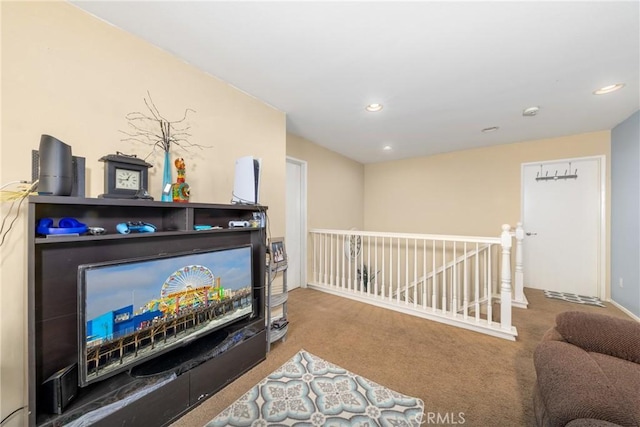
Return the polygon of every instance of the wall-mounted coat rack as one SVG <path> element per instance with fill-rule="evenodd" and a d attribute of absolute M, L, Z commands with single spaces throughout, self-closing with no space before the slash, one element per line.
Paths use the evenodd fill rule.
<path fill-rule="evenodd" d="M 540 165 L 540 172 L 538 172 L 536 177 L 536 181 L 558 180 L 571 179 L 578 179 L 577 171 L 577 167 L 572 173 L 571 168 L 571 162 L 569 162 L 569 168 L 565 170 L 564 175 L 558 175 L 558 171 L 556 168 L 555 174 L 550 176 L 548 170 L 543 176 L 543 165 Z"/>

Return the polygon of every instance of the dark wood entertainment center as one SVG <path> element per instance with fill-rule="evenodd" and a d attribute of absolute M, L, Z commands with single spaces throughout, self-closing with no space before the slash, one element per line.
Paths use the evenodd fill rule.
<path fill-rule="evenodd" d="M 265 211 L 266 207 L 193 203 L 172 203 L 123 199 L 102 199 L 32 195 L 29 199 L 28 276 L 28 362 L 29 426 L 52 426 L 63 425 L 88 414 L 95 414 L 104 408 L 119 407 L 94 423 L 99 426 L 159 426 L 168 424 L 266 358 L 266 335 L 264 306 L 266 238 L 264 228 L 229 228 L 229 220 L 250 221 L 255 212 Z M 170 364 L 174 361 L 175 369 L 135 379 L 129 372 L 124 372 L 78 390 L 77 394 L 61 414 L 51 413 L 47 408 L 52 398 L 43 385 L 44 381 L 60 370 L 78 363 L 77 271 L 79 265 L 200 250 L 221 248 L 249 244 L 252 248 L 253 297 L 257 304 L 254 315 L 162 355 Z M 41 218 L 51 218 L 56 225 L 62 217 L 71 217 L 91 227 L 104 227 L 108 233 L 101 235 L 61 235 L 47 237 L 36 234 L 36 225 Z M 115 225 L 128 221 L 142 221 L 157 226 L 157 232 L 118 234 Z M 220 226 L 220 229 L 194 230 L 194 225 Z M 224 337 L 233 337 L 233 343 L 228 338 L 221 347 Z"/>

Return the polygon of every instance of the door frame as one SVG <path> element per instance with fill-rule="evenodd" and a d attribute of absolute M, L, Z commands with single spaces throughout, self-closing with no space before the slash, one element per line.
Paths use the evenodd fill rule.
<path fill-rule="evenodd" d="M 524 217 L 525 208 L 524 203 L 524 188 L 525 184 L 524 175 L 525 166 L 541 165 L 589 160 L 597 160 L 600 172 L 599 180 L 600 206 L 600 211 L 598 216 L 599 228 L 598 256 L 599 260 L 598 265 L 597 292 L 597 296 L 602 300 L 608 301 L 609 287 L 606 280 L 607 254 L 607 250 L 606 246 L 607 238 L 606 228 L 607 222 L 606 190 L 607 186 L 606 155 L 597 155 L 593 156 L 589 156 L 560 159 L 553 159 L 523 163 L 521 163 L 521 198 L 520 205 L 521 211 L 520 220 L 526 231 L 526 225 Z M 524 272 L 525 278 L 525 288 L 526 286 L 526 268 Z"/>
<path fill-rule="evenodd" d="M 301 202 L 300 223 L 300 288 L 307 288 L 307 252 L 308 247 L 307 228 L 307 187 L 308 179 L 307 172 L 308 166 L 307 162 L 290 156 L 286 156 L 286 162 L 300 166 L 300 198 Z M 286 180 L 290 179 L 287 175 Z"/>

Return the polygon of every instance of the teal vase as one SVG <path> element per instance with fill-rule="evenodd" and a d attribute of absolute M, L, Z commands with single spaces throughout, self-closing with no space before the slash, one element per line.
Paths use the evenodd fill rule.
<path fill-rule="evenodd" d="M 162 191 L 161 201 L 166 202 L 172 202 L 171 188 L 172 182 L 172 177 L 170 159 L 170 155 L 168 151 L 165 151 L 164 160 L 163 178 Z"/>

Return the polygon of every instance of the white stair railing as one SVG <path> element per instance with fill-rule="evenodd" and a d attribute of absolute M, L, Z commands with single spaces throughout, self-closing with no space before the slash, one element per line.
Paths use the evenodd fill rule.
<path fill-rule="evenodd" d="M 512 234 L 508 225 L 504 225 L 501 237 L 482 237 L 456 236 L 315 229 L 310 231 L 313 241 L 313 270 L 309 287 L 398 311 L 512 340 L 518 335 L 511 323 L 512 292 L 511 285 L 511 250 Z M 493 305 L 500 303 L 500 311 L 494 311 Z"/>
<path fill-rule="evenodd" d="M 514 238 L 516 243 L 515 250 L 515 279 L 512 303 L 513 306 L 519 308 L 528 308 L 528 301 L 524 293 L 523 251 L 523 242 L 525 233 L 521 222 L 518 222 L 515 229 L 511 234 Z"/>

